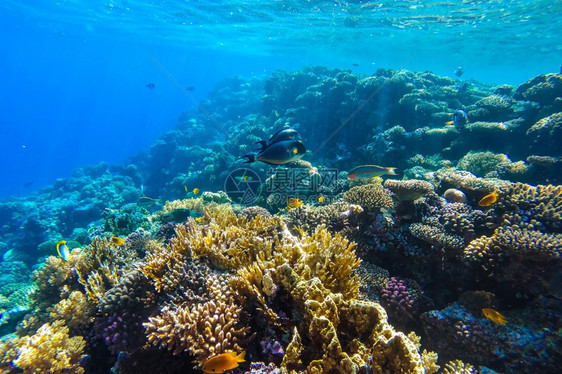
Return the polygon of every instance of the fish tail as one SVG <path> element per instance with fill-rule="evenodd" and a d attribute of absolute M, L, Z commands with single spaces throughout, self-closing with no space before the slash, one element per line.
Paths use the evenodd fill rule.
<path fill-rule="evenodd" d="M 245 353 L 247 352 L 243 351 L 239 354 L 239 355 L 235 357 L 236 362 L 245 362 Z"/>
<path fill-rule="evenodd" d="M 398 168 L 394 167 L 387 167 L 386 170 L 387 170 L 387 174 L 390 175 L 396 175 L 398 174 L 394 171 Z"/>
<path fill-rule="evenodd" d="M 250 153 L 245 155 L 244 155 L 239 158 L 240 159 L 246 158 L 247 160 L 242 163 L 251 163 L 256 162 L 255 155 L 255 154 Z"/>

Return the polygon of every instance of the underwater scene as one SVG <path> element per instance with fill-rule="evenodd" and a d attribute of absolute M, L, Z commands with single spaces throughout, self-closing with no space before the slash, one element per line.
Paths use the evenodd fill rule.
<path fill-rule="evenodd" d="M 229 374 L 559 373 L 562 358 L 562 1 L 482 0 L 216 1 L 154 0 L 25 2 L 6 0 L 0 4 L 0 42 L 2 46 L 0 104 L 0 373 L 86 373 L 90 374 L 225 373 Z"/>

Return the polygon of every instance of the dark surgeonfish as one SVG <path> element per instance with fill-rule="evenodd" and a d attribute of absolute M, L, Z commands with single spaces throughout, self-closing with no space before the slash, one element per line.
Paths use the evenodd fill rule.
<path fill-rule="evenodd" d="M 464 127 L 468 122 L 468 115 L 465 109 L 459 109 L 453 113 L 451 121 L 446 122 L 446 125 L 453 125 L 457 128 L 464 128 Z"/>
<path fill-rule="evenodd" d="M 266 146 L 256 154 L 252 153 L 247 154 L 239 158 L 247 158 L 247 160 L 243 163 L 250 163 L 258 161 L 273 165 L 281 165 L 289 162 L 296 161 L 303 157 L 307 150 L 301 140 L 284 140 L 282 141 L 278 141 L 272 144 Z"/>
<path fill-rule="evenodd" d="M 270 137 L 267 141 L 262 140 L 255 142 L 260 145 L 259 152 L 263 151 L 266 147 L 280 141 L 291 140 L 297 139 L 298 135 L 298 131 L 288 128 L 290 129 L 283 129 L 279 131 Z"/>

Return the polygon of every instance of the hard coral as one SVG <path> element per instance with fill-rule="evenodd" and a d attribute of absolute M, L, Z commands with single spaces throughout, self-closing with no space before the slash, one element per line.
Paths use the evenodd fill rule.
<path fill-rule="evenodd" d="M 446 231 L 443 226 L 437 225 L 432 225 L 417 223 L 409 225 L 409 231 L 411 235 L 418 239 L 426 242 L 432 245 L 434 245 L 455 250 L 462 250 L 464 247 L 464 239 L 460 236 Z"/>
<path fill-rule="evenodd" d="M 216 276 L 212 276 L 207 279 L 210 293 L 210 301 L 190 306 L 185 304 L 173 309 L 165 306 L 157 317 L 150 317 L 148 322 L 144 323 L 148 340 L 152 343 L 161 347 L 165 347 L 177 354 L 184 351 L 188 351 L 194 354 L 200 367 L 212 356 L 229 351 L 239 352 L 243 350 L 239 344 L 247 340 L 249 328 L 244 326 L 239 326 L 240 316 L 243 309 L 234 302 L 231 289 L 225 281 Z"/>
<path fill-rule="evenodd" d="M 389 179 L 384 182 L 384 186 L 393 192 L 399 201 L 412 201 L 417 199 L 425 195 L 433 192 L 434 188 L 432 184 L 426 181 L 413 179 L 409 180 L 395 180 Z"/>
<path fill-rule="evenodd" d="M 33 335 L 24 337 L 18 342 L 16 357 L 14 363 L 18 368 L 22 369 L 24 373 L 57 373 L 61 372 L 81 374 L 85 371 L 80 365 L 80 361 L 83 356 L 83 351 L 86 343 L 81 336 L 69 337 L 68 330 L 63 321 L 56 321 L 51 324 L 48 323 L 40 327 L 38 331 Z"/>
<path fill-rule="evenodd" d="M 289 266 L 285 264 L 275 269 L 273 276 L 274 282 L 289 292 L 297 309 L 305 318 L 293 332 L 293 339 L 287 348 L 281 369 L 301 372 L 320 373 L 332 372 L 337 373 L 358 373 L 366 367 L 371 369 L 374 373 L 394 372 L 415 373 L 424 373 L 421 357 L 414 343 L 403 334 L 395 331 L 387 322 L 386 313 L 380 305 L 373 302 L 354 299 L 347 301 L 337 294 L 333 294 L 316 278 L 305 281 Z M 303 336 L 313 342 L 311 348 L 305 351 L 301 343 Z"/>
<path fill-rule="evenodd" d="M 367 211 L 376 211 L 382 209 L 392 209 L 394 205 L 389 193 L 379 184 L 365 184 L 367 185 L 357 186 L 352 188 L 348 191 L 344 193 L 343 199 L 350 203 L 359 205 Z"/>

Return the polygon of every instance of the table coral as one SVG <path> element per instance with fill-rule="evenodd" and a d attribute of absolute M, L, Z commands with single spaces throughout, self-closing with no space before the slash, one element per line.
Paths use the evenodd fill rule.
<path fill-rule="evenodd" d="M 359 205 L 367 211 L 374 211 L 382 209 L 393 209 L 394 204 L 390 195 L 380 184 L 368 184 L 360 186 L 356 186 L 345 192 L 343 196 L 344 200 L 350 203 Z"/>
<path fill-rule="evenodd" d="M 532 148 L 539 151 L 543 151 L 548 148 L 550 154 L 559 155 L 562 150 L 560 144 L 560 140 L 562 137 L 562 112 L 555 113 L 538 121 L 528 129 L 526 134 L 532 142 Z"/>
<path fill-rule="evenodd" d="M 412 236 L 418 239 L 437 246 L 455 250 L 462 250 L 464 247 L 464 240 L 461 236 L 451 233 L 446 232 L 443 226 L 414 223 L 409 226 L 409 231 Z"/>
<path fill-rule="evenodd" d="M 520 85 L 516 90 L 513 97 L 518 100 L 522 100 L 539 102 L 543 105 L 549 105 L 553 104 L 556 98 L 562 96 L 562 77 L 558 74 L 541 74 Z"/>
<path fill-rule="evenodd" d="M 389 179 L 384 182 L 384 187 L 392 191 L 399 201 L 412 201 L 417 199 L 434 191 L 434 188 L 432 184 L 426 181 L 413 179 L 407 180 L 397 180 Z"/>

